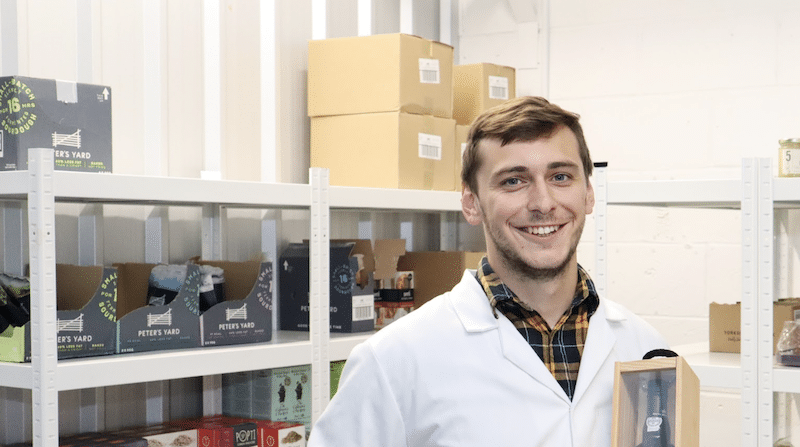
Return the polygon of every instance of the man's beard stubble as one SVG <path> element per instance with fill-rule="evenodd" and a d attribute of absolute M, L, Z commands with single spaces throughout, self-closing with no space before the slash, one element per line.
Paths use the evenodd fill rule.
<path fill-rule="evenodd" d="M 558 266 L 547 268 L 538 268 L 530 265 L 515 252 L 506 240 L 501 243 L 502 238 L 498 237 L 500 233 L 495 231 L 493 227 L 488 227 L 488 232 L 492 240 L 500 255 L 500 259 L 497 261 L 504 264 L 510 272 L 517 275 L 522 279 L 537 281 L 553 280 L 565 272 L 577 250 L 577 246 L 583 231 L 584 223 L 581 223 L 576 235 L 578 236 L 573 242 L 564 260 Z"/>

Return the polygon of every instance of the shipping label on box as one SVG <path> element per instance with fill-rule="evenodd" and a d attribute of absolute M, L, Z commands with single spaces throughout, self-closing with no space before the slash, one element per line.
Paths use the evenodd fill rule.
<path fill-rule="evenodd" d="M 116 350 L 116 321 L 117 275 L 116 269 L 99 266 L 81 266 L 56 264 L 57 327 L 57 347 L 59 359 L 64 359 L 114 354 Z M 31 362 L 30 322 L 18 327 L 10 326 L 0 334 L 0 361 L 15 362 Z"/>
<path fill-rule="evenodd" d="M 271 341 L 272 333 L 273 287 L 271 262 L 241 262 L 199 261 L 202 263 L 222 268 L 224 272 L 225 301 L 215 304 L 205 311 L 200 316 L 202 346 L 217 346 Z"/>
<path fill-rule="evenodd" d="M 52 148 L 55 152 L 55 169 L 73 171 L 112 172 L 112 152 L 111 89 L 106 86 L 86 84 L 64 81 L 16 76 L 0 77 L 0 170 L 27 170 L 28 148 Z"/>
<path fill-rule="evenodd" d="M 186 265 L 185 276 L 175 298 L 166 305 L 148 305 L 147 293 L 150 275 L 155 265 L 147 264 L 123 263 L 114 265 L 118 268 L 118 290 L 117 353 L 124 353 L 159 350 L 194 348 L 200 346 L 199 297 L 201 278 L 199 266 L 192 264 Z"/>
<path fill-rule="evenodd" d="M 330 245 L 329 277 L 330 309 L 330 331 L 347 333 L 370 331 L 374 329 L 374 289 L 370 280 L 363 281 L 363 287 L 355 280 L 360 268 L 356 250 L 357 245 L 353 243 L 332 243 Z M 284 330 L 309 330 L 309 244 L 293 243 L 281 254 L 279 278 L 280 290 L 279 296 L 280 328 Z"/>

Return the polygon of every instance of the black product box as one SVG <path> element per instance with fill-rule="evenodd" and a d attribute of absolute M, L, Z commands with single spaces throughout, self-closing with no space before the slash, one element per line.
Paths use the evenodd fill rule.
<path fill-rule="evenodd" d="M 362 258 L 372 257 L 370 241 L 340 243 L 330 242 L 329 276 L 330 286 L 330 331 L 344 333 L 372 331 L 374 327 L 374 304 L 372 272 L 366 272 L 359 266 L 367 263 Z M 280 308 L 279 313 L 281 330 L 298 330 L 307 331 L 309 327 L 309 244 L 294 243 L 289 245 L 280 258 L 279 289 Z"/>
<path fill-rule="evenodd" d="M 107 86 L 87 84 L 66 81 L 15 76 L 0 77 L 0 170 L 27 170 L 28 148 L 52 148 L 55 152 L 54 168 L 59 171 L 112 172 L 112 122 L 111 89 Z"/>
<path fill-rule="evenodd" d="M 272 266 L 271 262 L 250 261 L 246 262 L 214 261 L 197 261 L 198 263 L 222 268 L 224 272 L 224 292 L 225 300 L 214 305 L 200 314 L 201 346 L 217 346 L 271 341 L 272 335 L 272 313 L 273 305 Z"/>
<path fill-rule="evenodd" d="M 193 348 L 200 347 L 199 298 L 201 280 L 200 267 L 194 264 L 187 265 L 185 276 L 176 296 L 168 304 L 158 305 L 148 305 L 148 290 L 150 275 L 156 264 L 123 263 L 114 265 L 118 268 L 117 335 L 117 353 Z"/>
<path fill-rule="evenodd" d="M 116 322 L 117 272 L 114 268 L 98 266 L 81 266 L 62 264 L 56 264 L 57 332 L 58 359 L 64 359 L 114 354 L 116 350 Z M 13 362 L 31 362 L 31 322 L 18 327 L 10 326 L 0 334 L 0 361 Z"/>

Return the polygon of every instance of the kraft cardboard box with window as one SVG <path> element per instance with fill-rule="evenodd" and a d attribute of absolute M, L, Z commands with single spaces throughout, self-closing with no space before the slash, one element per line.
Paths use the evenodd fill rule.
<path fill-rule="evenodd" d="M 54 148 L 54 169 L 67 171 L 112 172 L 112 140 L 111 89 L 107 86 L 79 83 L 68 81 L 17 76 L 0 77 L 0 170 L 28 170 L 28 148 Z"/>
<path fill-rule="evenodd" d="M 114 268 L 98 266 L 80 266 L 64 264 L 56 264 L 56 286 L 57 350 L 59 359 L 64 359 L 115 354 L 116 350 L 116 336 L 117 272 Z M 31 362 L 31 321 L 23 325 L 18 327 L 10 326 L 0 334 L 0 361 L 13 362 Z"/>
<path fill-rule="evenodd" d="M 453 98 L 453 46 L 406 34 L 379 34 L 370 36 L 336 38 L 310 41 L 308 49 L 308 113 L 309 117 L 387 112 L 403 112 L 452 119 Z"/>
<path fill-rule="evenodd" d="M 709 348 L 711 352 L 741 353 L 741 303 L 731 304 L 710 303 L 709 308 Z M 776 346 L 785 321 L 795 320 L 800 312 L 800 298 L 786 298 L 773 302 L 773 349 Z"/>
<path fill-rule="evenodd" d="M 612 447 L 666 446 L 679 447 L 699 447 L 700 382 L 698 378 L 683 357 L 668 357 L 626 362 L 616 362 L 615 367 L 612 422 Z"/>
<path fill-rule="evenodd" d="M 378 113 L 319 117 L 311 118 L 310 153 L 311 166 L 328 168 L 330 172 L 330 185 L 341 186 L 454 191 L 455 187 L 453 174 L 455 163 L 454 151 L 455 131 L 455 122 L 451 119 L 397 112 Z"/>
<path fill-rule="evenodd" d="M 458 124 L 469 126 L 483 112 L 508 100 L 516 97 L 515 68 L 487 63 L 476 63 L 478 64 L 460 65 L 454 66 L 453 105 L 453 117 Z"/>

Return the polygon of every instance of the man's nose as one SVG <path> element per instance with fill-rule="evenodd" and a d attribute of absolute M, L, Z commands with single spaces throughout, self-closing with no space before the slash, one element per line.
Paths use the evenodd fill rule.
<path fill-rule="evenodd" d="M 544 214 L 547 214 L 555 208 L 556 204 L 552 190 L 545 184 L 534 184 L 532 188 L 530 188 L 528 196 L 528 202 L 527 206 L 530 211 L 537 212 Z"/>

